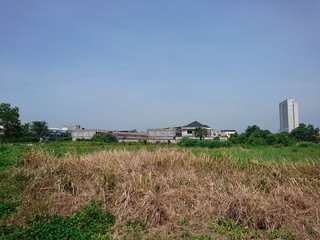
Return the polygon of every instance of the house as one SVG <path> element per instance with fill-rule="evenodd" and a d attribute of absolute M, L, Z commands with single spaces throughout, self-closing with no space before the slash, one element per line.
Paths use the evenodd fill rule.
<path fill-rule="evenodd" d="M 78 124 L 65 124 L 64 126 L 63 124 L 63 129 L 65 129 L 65 130 L 70 132 L 74 130 L 78 130 L 81 129 L 80 125 Z"/>
<path fill-rule="evenodd" d="M 187 125 L 181 127 L 181 136 L 184 137 L 194 137 L 194 130 L 197 128 L 203 128 L 207 130 L 208 134 L 206 138 L 204 139 L 211 139 L 218 136 L 218 131 L 217 131 L 213 129 L 207 125 L 204 125 L 198 122 L 199 121 L 195 121 Z"/>
<path fill-rule="evenodd" d="M 170 141 L 171 142 L 175 142 L 183 137 L 195 138 L 194 137 L 194 130 L 197 128 L 204 128 L 208 131 L 208 136 L 204 139 L 212 139 L 218 136 L 218 131 L 215 130 L 211 128 L 207 125 L 204 125 L 198 122 L 199 121 L 195 121 L 185 126 L 174 127 L 168 128 L 149 129 L 147 130 L 148 140 L 151 142 L 166 142 Z"/>
<path fill-rule="evenodd" d="M 221 136 L 225 136 L 229 138 L 230 136 L 236 133 L 236 130 L 221 130 L 220 133 Z"/>

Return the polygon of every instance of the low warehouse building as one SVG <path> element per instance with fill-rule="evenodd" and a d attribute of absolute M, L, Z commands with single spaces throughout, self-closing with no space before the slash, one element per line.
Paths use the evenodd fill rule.
<path fill-rule="evenodd" d="M 150 142 L 166 142 L 170 141 L 171 142 L 176 142 L 177 130 L 176 128 L 161 128 L 159 129 L 147 129 L 147 134 L 149 143 Z"/>

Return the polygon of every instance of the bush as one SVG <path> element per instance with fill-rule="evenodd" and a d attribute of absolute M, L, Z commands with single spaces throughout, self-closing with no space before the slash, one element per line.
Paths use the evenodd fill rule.
<path fill-rule="evenodd" d="M 198 146 L 198 141 L 200 140 L 188 138 L 182 138 L 178 143 L 179 146 L 184 147 L 194 147 Z"/>
<path fill-rule="evenodd" d="M 2 218 L 6 217 L 15 212 L 16 212 L 16 208 L 19 204 L 19 202 L 9 201 L 10 200 L 5 200 L 0 202 L 0 218 Z"/>
<path fill-rule="evenodd" d="M 208 147 L 213 148 L 226 147 L 230 147 L 232 145 L 231 142 L 227 141 L 221 142 L 223 141 L 217 140 L 213 140 L 215 141 L 210 141 L 210 146 Z"/>
<path fill-rule="evenodd" d="M 315 146 L 316 144 L 312 142 L 302 141 L 297 143 L 296 142 L 295 147 L 302 148 L 304 148 L 312 146 Z"/>
<path fill-rule="evenodd" d="M 186 138 L 182 138 L 178 143 L 179 146 L 182 147 L 200 147 L 213 148 L 226 147 L 230 147 L 231 145 L 231 143 L 227 141 L 223 142 L 219 140 L 203 140 L 201 141 L 197 139 Z"/>
<path fill-rule="evenodd" d="M 72 141 L 72 137 L 70 136 L 63 136 L 65 137 L 58 138 L 54 141 L 61 142 L 65 142 Z"/>
<path fill-rule="evenodd" d="M 111 143 L 115 143 L 118 142 L 117 138 L 115 136 L 108 134 L 95 134 L 90 140 L 90 141 L 97 142 Z"/>

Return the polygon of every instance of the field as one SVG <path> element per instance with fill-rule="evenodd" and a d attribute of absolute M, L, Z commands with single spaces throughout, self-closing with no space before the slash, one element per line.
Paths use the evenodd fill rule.
<path fill-rule="evenodd" d="M 0 239 L 170 239 L 320 239 L 320 146 L 315 144 L 308 145 L 300 144 L 288 147 L 263 147 L 235 146 L 227 148 L 183 148 L 173 145 L 151 144 L 107 144 L 87 142 L 68 142 L 27 145 L 0 145 Z"/>

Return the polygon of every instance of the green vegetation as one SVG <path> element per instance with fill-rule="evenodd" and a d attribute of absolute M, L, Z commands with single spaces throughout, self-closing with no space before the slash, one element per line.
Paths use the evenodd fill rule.
<path fill-rule="evenodd" d="M 90 239 L 110 239 L 109 231 L 115 223 L 115 217 L 107 210 L 103 210 L 101 206 L 98 202 L 94 201 L 86 205 L 83 210 L 78 210 L 70 217 L 64 217 L 59 215 L 49 216 L 44 213 L 38 213 L 34 214 L 25 222 L 23 226 L 4 224 L 0 224 L 0 238 L 11 239 L 31 239 L 29 240 L 38 239 L 72 239 L 76 240 L 81 239 L 85 240 Z"/>
<path fill-rule="evenodd" d="M 4 144 L 0 145 L 0 173 L 4 171 L 7 168 L 14 165 L 22 158 L 24 153 L 29 150 L 31 149 L 31 147 L 25 144 Z"/>
<path fill-rule="evenodd" d="M 194 131 L 194 136 L 197 138 L 199 138 L 199 140 L 203 140 L 208 134 L 207 130 L 205 128 L 197 127 Z"/>
<path fill-rule="evenodd" d="M 277 156 L 288 156 L 288 151 L 298 152 L 297 151 L 305 146 L 309 146 L 315 148 L 319 145 L 315 144 L 319 142 L 319 129 L 315 128 L 311 125 L 300 124 L 298 128 L 294 129 L 290 134 L 286 133 L 278 133 L 274 134 L 267 130 L 261 130 L 257 125 L 250 126 L 246 129 L 244 133 L 231 135 L 228 141 L 222 143 L 218 138 L 211 140 L 207 140 L 201 141 L 204 136 L 200 133 L 195 136 L 200 138 L 200 140 L 196 139 L 184 138 L 179 141 L 178 145 L 182 147 L 197 147 L 214 148 L 237 147 L 241 149 L 246 148 L 257 148 L 261 149 L 265 146 L 271 146 L 274 148 L 267 148 L 266 156 L 270 156 L 269 150 L 275 148 L 286 149 L 284 154 L 276 154 L 276 159 L 281 159 L 282 157 L 278 158 Z M 300 154 L 290 157 L 290 159 L 302 159 Z M 285 147 L 291 147 L 289 148 L 283 148 Z M 255 159 L 262 158 L 260 157 Z"/>
<path fill-rule="evenodd" d="M 319 143 L 319 128 L 315 128 L 311 125 L 306 126 L 305 124 L 300 124 L 299 127 L 291 131 L 291 133 L 278 133 L 274 134 L 267 130 L 261 130 L 257 125 L 250 126 L 246 129 L 244 133 L 232 135 L 229 140 L 232 144 L 245 144 L 257 146 L 266 145 L 281 145 L 288 146 L 300 141 L 307 141 L 315 143 Z"/>
<path fill-rule="evenodd" d="M 218 139 L 212 140 L 202 140 L 187 138 L 182 138 L 178 143 L 179 146 L 182 147 L 202 147 L 211 148 L 230 147 L 231 145 L 231 143 L 227 141 L 223 142 Z"/>
<path fill-rule="evenodd" d="M 31 124 L 30 130 L 38 139 L 39 140 L 44 139 L 49 133 L 48 126 L 46 122 L 44 121 L 33 121 Z"/>
<path fill-rule="evenodd" d="M 231 160 L 240 164 L 247 164 L 256 161 L 264 162 L 267 161 L 281 162 L 282 161 L 305 162 L 320 162 L 320 145 L 307 142 L 299 142 L 295 144 L 287 147 L 279 145 L 271 146 L 258 146 L 242 145 L 225 148 L 203 149 L 205 148 L 195 147 L 190 150 L 197 155 L 206 154 L 210 156 L 214 159 L 225 160 Z"/>
<path fill-rule="evenodd" d="M 112 135 L 108 134 L 97 134 L 93 136 L 90 140 L 90 141 L 95 142 L 111 143 L 115 143 L 118 142 L 116 137 Z"/>
<path fill-rule="evenodd" d="M 234 220 L 219 217 L 214 219 L 209 222 L 209 227 L 215 234 L 215 238 L 222 239 L 244 239 L 242 240 L 249 239 L 281 239 L 294 240 L 298 240 L 297 236 L 288 232 L 286 229 L 272 230 L 265 231 L 253 229 L 245 225 L 236 223 Z"/>
<path fill-rule="evenodd" d="M 16 107 L 12 108 L 10 104 L 6 103 L 1 103 L 0 106 L 0 126 L 3 128 L 1 129 L 0 130 L 4 133 L 0 135 L 2 144 L 4 142 L 10 142 L 17 141 L 17 140 L 21 135 L 21 129 L 19 117 L 20 117 L 19 113 L 19 109 Z"/>
<path fill-rule="evenodd" d="M 314 128 L 314 126 L 312 125 L 308 125 L 307 127 L 304 123 L 298 125 L 300 126 L 296 128 L 291 131 L 290 134 L 291 138 L 292 138 L 297 141 L 304 141 L 313 142 L 315 143 L 319 142 L 319 128 Z"/>

